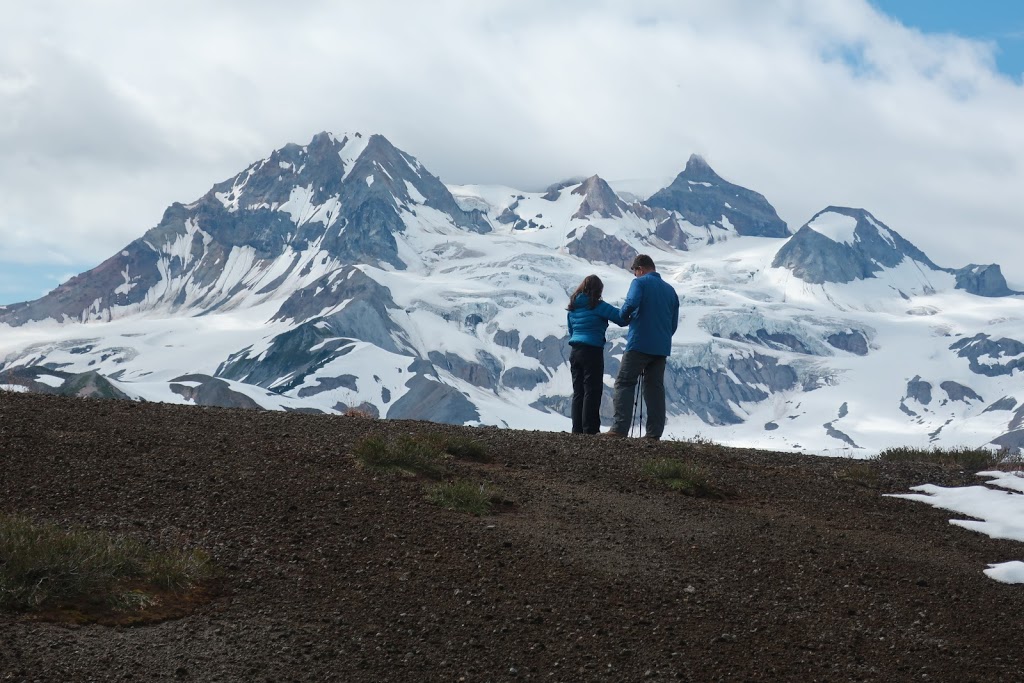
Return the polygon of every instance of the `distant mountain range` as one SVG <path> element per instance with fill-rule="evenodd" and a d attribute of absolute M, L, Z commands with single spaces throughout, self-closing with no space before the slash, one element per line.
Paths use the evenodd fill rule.
<path fill-rule="evenodd" d="M 683 311 L 667 376 L 670 437 L 701 435 L 722 443 L 830 453 L 866 454 L 892 445 L 986 445 L 1016 448 L 1024 441 L 1024 392 L 1014 375 L 1024 362 L 1024 298 L 1009 289 L 997 264 L 940 267 L 900 234 L 863 209 L 829 206 L 793 233 L 764 196 L 722 178 L 696 155 L 670 184 L 640 199 L 597 176 L 558 183 L 540 193 L 495 186 L 448 186 L 381 135 L 319 133 L 305 147 L 289 143 L 189 204 L 173 203 L 156 226 L 93 269 L 76 276 L 38 300 L 0 307 L 0 388 L 214 405 L 337 413 L 356 410 L 383 417 L 552 430 L 567 430 L 571 391 L 564 329 L 566 297 L 586 274 L 597 273 L 606 282 L 605 299 L 619 304 L 632 278 L 624 269 L 637 253 L 649 253 L 680 296 Z M 606 365 L 610 386 L 624 343 L 624 330 L 612 327 Z"/>

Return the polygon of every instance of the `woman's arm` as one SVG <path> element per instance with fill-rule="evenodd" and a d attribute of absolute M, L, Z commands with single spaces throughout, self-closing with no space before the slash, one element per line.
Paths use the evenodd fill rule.
<path fill-rule="evenodd" d="M 619 312 L 622 319 L 627 323 L 631 321 L 640 308 L 643 293 L 639 278 L 635 278 L 631 283 L 624 303 Z"/>
<path fill-rule="evenodd" d="M 607 303 L 602 301 L 597 308 L 597 313 L 602 317 L 620 326 L 624 326 L 628 323 L 625 322 L 620 314 L 619 309 Z"/>

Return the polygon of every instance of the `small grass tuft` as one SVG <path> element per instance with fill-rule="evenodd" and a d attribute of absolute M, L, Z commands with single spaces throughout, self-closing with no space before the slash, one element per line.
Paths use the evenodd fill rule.
<path fill-rule="evenodd" d="M 708 479 L 708 474 L 706 469 L 700 466 L 691 464 L 672 458 L 659 458 L 646 461 L 643 465 L 643 471 L 645 475 L 657 480 L 672 489 L 694 497 L 725 497 L 724 493 L 711 485 Z"/>
<path fill-rule="evenodd" d="M 987 469 L 999 469 L 1005 467 L 1018 466 L 1022 464 L 1022 457 L 1005 450 L 997 451 L 981 448 L 962 447 L 944 448 L 935 447 L 927 448 L 919 448 L 902 446 L 885 449 L 878 454 L 877 459 L 882 462 L 913 462 L 937 464 L 946 467 L 953 467 L 970 471 L 979 471 Z"/>
<path fill-rule="evenodd" d="M 709 437 L 706 437 L 699 433 L 697 433 L 686 441 L 691 444 L 695 445 L 699 445 L 707 447 L 718 446 L 718 445 L 714 440 Z"/>
<path fill-rule="evenodd" d="M 101 614 L 109 611 L 138 612 L 158 603 L 165 597 L 184 594 L 213 578 L 215 572 L 209 557 L 201 550 L 157 550 L 131 538 L 84 530 L 65 530 L 55 524 L 36 522 L 26 517 L 15 515 L 0 515 L 0 608 L 17 611 L 28 610 Z"/>
<path fill-rule="evenodd" d="M 436 484 L 428 489 L 427 496 L 429 501 L 444 508 L 479 516 L 487 514 L 491 511 L 497 493 L 486 484 L 480 484 L 464 479 L 459 479 L 454 481 Z"/>
<path fill-rule="evenodd" d="M 379 471 L 422 476 L 437 479 L 442 475 L 442 451 L 429 440 L 405 436 L 390 442 L 378 437 L 370 437 L 365 439 L 356 446 L 355 457 L 366 468 Z"/>
<path fill-rule="evenodd" d="M 479 442 L 473 439 L 466 437 L 452 437 L 444 440 L 442 448 L 445 452 L 451 455 L 457 459 L 479 462 L 490 462 L 491 459 L 484 446 Z"/>
<path fill-rule="evenodd" d="M 868 488 L 877 488 L 879 481 L 879 472 L 872 466 L 870 461 L 861 461 L 836 470 L 834 473 L 835 478 L 840 480 L 847 481 Z"/>
<path fill-rule="evenodd" d="M 145 566 L 145 571 L 154 585 L 163 590 L 178 593 L 186 590 L 195 583 L 195 577 L 203 575 L 207 568 L 211 566 L 212 561 L 209 555 L 201 549 L 192 549 L 176 548 L 150 555 L 147 559 Z"/>

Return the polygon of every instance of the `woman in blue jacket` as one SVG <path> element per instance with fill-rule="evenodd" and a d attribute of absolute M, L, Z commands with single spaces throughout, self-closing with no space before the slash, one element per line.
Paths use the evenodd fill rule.
<path fill-rule="evenodd" d="M 603 283 L 597 275 L 588 275 L 570 296 L 567 318 L 570 347 L 570 367 L 573 385 L 572 416 L 572 433 L 598 434 L 600 430 L 600 409 L 604 386 L 604 347 L 606 343 L 605 334 L 610 320 L 620 326 L 626 325 L 617 308 L 601 300 Z"/>

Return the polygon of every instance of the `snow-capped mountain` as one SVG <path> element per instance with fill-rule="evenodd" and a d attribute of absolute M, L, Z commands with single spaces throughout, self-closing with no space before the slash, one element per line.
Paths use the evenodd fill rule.
<path fill-rule="evenodd" d="M 620 303 L 632 277 L 624 269 L 638 252 L 651 254 L 664 278 L 678 289 L 683 308 L 667 376 L 670 436 L 702 435 L 723 443 L 864 454 L 897 444 L 1019 445 L 1024 435 L 1024 393 L 1013 380 L 1024 362 L 1024 300 L 1009 289 L 997 265 L 939 267 L 904 237 L 862 209 L 827 207 L 793 234 L 764 196 L 724 180 L 696 155 L 670 184 L 645 198 L 619 193 L 599 175 L 555 184 L 540 193 L 493 186 L 446 186 L 417 160 L 378 135 L 320 133 L 307 146 L 286 145 L 189 204 L 172 204 L 157 225 L 106 261 L 35 301 L 0 307 L 0 387 L 180 402 L 336 413 L 356 409 L 384 417 L 565 430 L 571 391 L 564 330 L 566 297 L 586 274 L 597 273 L 605 282 L 605 299 Z M 606 365 L 611 385 L 624 342 L 624 330 L 612 327 Z"/>

